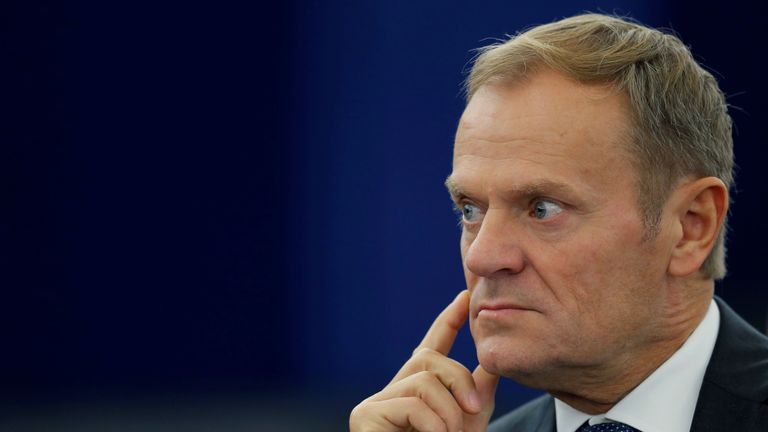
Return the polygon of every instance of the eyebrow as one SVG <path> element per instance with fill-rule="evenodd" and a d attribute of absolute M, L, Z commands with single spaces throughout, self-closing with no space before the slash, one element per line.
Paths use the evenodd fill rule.
<path fill-rule="evenodd" d="M 538 179 L 522 185 L 515 185 L 504 191 L 504 195 L 514 195 L 528 197 L 533 197 L 541 195 L 545 195 L 555 193 L 564 193 L 571 196 L 576 193 L 575 189 L 567 184 L 550 180 L 542 179 Z M 461 188 L 451 174 L 445 179 L 445 186 L 453 199 L 471 196 L 471 194 Z"/>
<path fill-rule="evenodd" d="M 450 174 L 445 180 L 444 184 L 448 191 L 451 196 L 455 198 L 456 197 L 463 196 L 465 195 L 459 187 L 458 185 Z"/>

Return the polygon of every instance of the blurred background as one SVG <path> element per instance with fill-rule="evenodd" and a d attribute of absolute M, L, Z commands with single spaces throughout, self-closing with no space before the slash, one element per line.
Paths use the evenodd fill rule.
<path fill-rule="evenodd" d="M 729 275 L 717 292 L 756 327 L 765 331 L 768 297 L 761 272 L 768 234 L 763 230 L 767 85 L 762 62 L 766 5 L 740 0 L 705 5 L 695 1 L 430 1 L 138 2 L 60 2 L 34 0 L 3 3 L 1 48 L 3 55 L 0 244 L 0 430 L 113 430 L 261 431 L 344 430 L 350 408 L 385 385 L 411 352 L 439 311 L 462 289 L 457 223 L 442 183 L 450 171 L 453 133 L 464 104 L 459 89 L 473 49 L 529 26 L 589 10 L 627 14 L 653 26 L 673 28 L 719 79 L 733 107 L 738 173 L 729 244 Z M 538 393 L 505 381 L 498 392 L 497 412 L 504 412 Z M 454 356 L 470 368 L 476 366 L 471 339 L 465 330 L 454 348 Z"/>

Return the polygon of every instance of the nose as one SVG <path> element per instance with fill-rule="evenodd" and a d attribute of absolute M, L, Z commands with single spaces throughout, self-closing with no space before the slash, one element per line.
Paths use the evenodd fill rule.
<path fill-rule="evenodd" d="M 496 278 L 519 273 L 525 268 L 525 257 L 519 243 L 520 239 L 520 232 L 514 226 L 515 222 L 506 217 L 503 211 L 493 211 L 489 210 L 485 217 L 477 234 L 472 239 L 465 239 L 469 244 L 465 246 L 464 263 L 468 271 L 478 276 L 489 278 Z"/>

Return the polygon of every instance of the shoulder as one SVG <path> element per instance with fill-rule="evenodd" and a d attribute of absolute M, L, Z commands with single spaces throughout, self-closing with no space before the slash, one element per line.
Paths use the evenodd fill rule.
<path fill-rule="evenodd" d="M 488 428 L 488 432 L 544 431 L 554 431 L 554 400 L 552 396 L 546 394 L 535 399 L 500 417 L 491 423 Z"/>
<path fill-rule="evenodd" d="M 747 323 L 720 299 L 716 298 L 721 317 L 719 333 L 706 375 L 704 380 L 712 382 L 745 399 L 764 403 L 768 402 L 768 337 L 760 333 Z"/>
<path fill-rule="evenodd" d="M 756 330 L 743 320 L 720 299 L 716 298 L 721 317 L 719 332 L 708 368 L 703 380 L 691 429 L 693 431 L 768 431 L 768 338 Z"/>

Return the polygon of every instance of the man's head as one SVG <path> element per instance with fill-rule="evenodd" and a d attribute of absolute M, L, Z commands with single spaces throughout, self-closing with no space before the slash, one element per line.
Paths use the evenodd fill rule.
<path fill-rule="evenodd" d="M 704 313 L 713 278 L 723 275 L 722 255 L 711 251 L 722 247 L 721 229 L 727 209 L 732 166 L 730 124 L 723 97 L 712 77 L 695 63 L 677 38 L 605 15 L 584 15 L 533 29 L 504 43 L 483 50 L 468 79 L 468 103 L 457 131 L 453 171 L 447 183 L 463 219 L 461 249 L 468 289 L 472 292 L 470 323 L 482 366 L 492 372 L 512 377 L 525 384 L 557 391 L 555 383 L 582 377 L 593 382 L 618 373 L 638 353 L 652 357 L 654 347 L 680 343 Z"/>
<path fill-rule="evenodd" d="M 631 126 L 626 130 L 626 144 L 637 174 L 636 191 L 649 238 L 655 234 L 661 210 L 672 188 L 678 180 L 689 174 L 698 177 L 715 176 L 731 188 L 733 161 L 731 123 L 725 99 L 713 76 L 696 62 L 685 45 L 675 36 L 615 17 L 593 14 L 586 14 L 533 28 L 505 42 L 482 48 L 466 82 L 468 100 L 484 85 L 494 81 L 513 82 L 523 81 L 542 69 L 550 68 L 583 83 L 605 83 L 628 96 Z M 717 280 L 725 276 L 725 230 L 721 230 L 716 247 L 702 266 L 702 274 Z"/>

